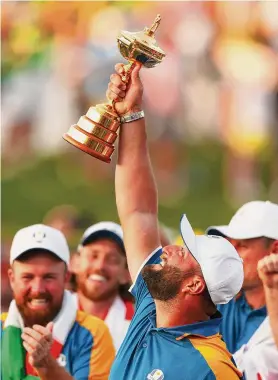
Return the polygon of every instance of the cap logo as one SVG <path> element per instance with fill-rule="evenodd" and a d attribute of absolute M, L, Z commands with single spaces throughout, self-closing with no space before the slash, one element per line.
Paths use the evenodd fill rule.
<path fill-rule="evenodd" d="M 39 243 L 43 241 L 44 238 L 46 238 L 46 234 L 42 231 L 36 231 L 33 235 L 34 240 Z"/>

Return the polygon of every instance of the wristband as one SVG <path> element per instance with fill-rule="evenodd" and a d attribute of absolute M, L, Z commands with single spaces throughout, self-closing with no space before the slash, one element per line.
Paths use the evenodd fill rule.
<path fill-rule="evenodd" d="M 138 112 L 137 112 L 127 115 L 121 117 L 120 119 L 121 123 L 127 123 L 135 121 L 139 119 L 144 118 L 145 115 L 143 110 L 142 110 Z"/>

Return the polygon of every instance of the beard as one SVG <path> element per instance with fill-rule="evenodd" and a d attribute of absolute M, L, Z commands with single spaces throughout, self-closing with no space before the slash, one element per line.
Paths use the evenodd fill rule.
<path fill-rule="evenodd" d="M 77 275 L 76 278 L 77 286 L 77 290 L 81 293 L 88 299 L 94 302 L 104 301 L 113 297 L 118 294 L 119 290 L 119 286 L 111 287 L 103 289 L 97 289 L 92 286 L 91 286 L 86 283 L 87 279 L 87 275 Z M 103 273 L 99 273 L 95 272 L 95 274 L 98 274 L 103 276 Z"/>
<path fill-rule="evenodd" d="M 170 265 L 165 265 L 161 270 L 154 269 L 154 265 L 148 265 L 143 268 L 142 272 L 142 276 L 146 284 L 153 299 L 161 301 L 168 301 L 174 299 L 178 294 L 180 290 L 181 286 L 183 282 L 186 277 L 185 273 L 178 268 Z"/>
<path fill-rule="evenodd" d="M 31 327 L 35 324 L 42 325 L 40 326 L 45 326 L 55 318 L 61 309 L 63 300 L 63 294 L 59 302 L 53 302 L 53 297 L 48 293 L 38 293 L 34 296 L 27 295 L 22 298 L 14 297 L 16 304 L 21 315 L 24 321 L 25 327 Z M 28 306 L 31 299 L 39 299 L 44 298 L 47 302 L 47 308 L 44 310 L 34 310 Z"/>

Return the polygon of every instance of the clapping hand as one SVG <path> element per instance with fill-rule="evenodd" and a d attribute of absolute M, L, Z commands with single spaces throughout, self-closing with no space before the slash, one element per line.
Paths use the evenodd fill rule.
<path fill-rule="evenodd" d="M 29 362 L 34 368 L 38 368 L 47 366 L 48 359 L 50 354 L 50 350 L 52 345 L 53 339 L 52 334 L 53 326 L 53 322 L 49 322 L 46 327 L 38 325 L 34 325 L 33 328 L 26 327 L 23 331 L 22 336 L 23 341 L 23 345 L 26 350 L 29 354 Z"/>

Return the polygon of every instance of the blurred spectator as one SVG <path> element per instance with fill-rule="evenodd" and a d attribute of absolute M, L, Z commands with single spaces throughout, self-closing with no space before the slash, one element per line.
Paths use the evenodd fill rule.
<path fill-rule="evenodd" d="M 116 350 L 118 350 L 124 338 L 133 315 L 133 308 L 132 297 L 128 290 L 130 284 L 130 280 L 123 241 L 123 235 L 121 227 L 117 224 L 112 222 L 101 222 L 89 227 L 84 233 L 82 237 L 76 253 L 73 257 L 71 263 L 71 270 L 74 274 L 76 278 L 76 302 L 79 309 L 98 317 L 104 320 L 109 328 L 113 339 Z"/>
<path fill-rule="evenodd" d="M 55 207 L 49 211 L 47 213 L 43 219 L 43 223 L 47 225 L 57 229 L 65 235 L 66 239 L 70 241 L 72 238 L 72 236 L 76 234 L 76 229 L 78 226 L 79 217 L 78 210 L 74 207 L 70 205 L 60 205 Z"/>
<path fill-rule="evenodd" d="M 259 378 L 263 380 L 275 380 L 278 376 L 277 347 L 278 349 L 278 281 L 278 254 L 272 254 L 265 257 L 258 262 L 258 272 L 264 286 L 266 296 L 270 302 L 267 302 L 268 308 L 268 312 L 272 316 L 266 318 L 262 323 L 248 342 L 237 353 L 235 359 L 240 370 L 245 372 L 247 379 L 254 379 Z"/>
<path fill-rule="evenodd" d="M 65 282 L 69 274 L 68 269 L 70 254 L 66 239 L 60 231 L 48 226 L 37 224 L 21 229 L 15 234 L 10 251 L 10 267 L 8 274 L 14 297 L 9 307 L 8 313 L 1 315 L 1 345 L 2 349 L 1 374 L 4 379 L 42 378 L 46 380 L 58 379 L 65 380 L 98 378 L 103 380 L 108 379 L 115 352 L 111 336 L 107 327 L 101 320 L 79 311 L 70 292 L 65 291 Z"/>
<path fill-rule="evenodd" d="M 267 258 L 278 253 L 278 205 L 267 201 L 253 201 L 245 204 L 237 211 L 227 226 L 212 226 L 207 229 L 207 234 L 224 236 L 232 243 L 243 260 L 244 268 L 244 280 L 242 290 L 235 298 L 225 305 L 219 305 L 218 309 L 223 316 L 220 331 L 229 350 L 239 362 L 240 368 L 248 370 L 249 366 L 249 358 L 248 346 L 255 348 L 254 352 L 262 351 L 260 355 L 260 363 L 257 367 L 257 373 L 246 371 L 247 380 L 260 379 L 270 379 L 275 367 L 276 377 L 278 373 L 278 353 L 275 341 L 277 337 L 277 316 L 274 311 L 277 298 L 269 288 L 266 277 L 262 271 L 256 272 L 260 261 L 268 263 Z M 270 266 L 276 273 L 276 259 Z M 269 281 L 273 281 L 274 286 L 275 275 L 269 276 Z M 266 340 L 266 345 L 256 346 Z M 268 310 L 270 322 L 267 320 Z M 268 329 L 269 324 L 274 330 Z M 268 347 L 267 353 L 264 351 Z"/>

